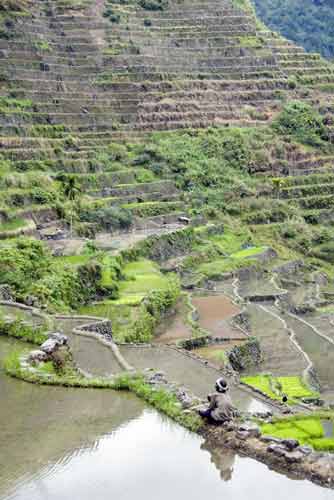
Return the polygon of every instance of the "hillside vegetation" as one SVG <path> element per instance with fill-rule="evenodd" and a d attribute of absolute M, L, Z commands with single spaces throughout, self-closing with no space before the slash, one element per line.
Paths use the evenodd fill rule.
<path fill-rule="evenodd" d="M 0 284 L 9 285 L 14 299 L 53 311 L 90 310 L 93 301 L 120 326 L 119 337 L 129 339 L 129 332 L 142 314 L 147 318 L 142 338 L 149 337 L 165 308 L 175 302 L 180 289 L 177 279 L 166 280 L 146 262 L 150 272 L 140 275 L 142 259 L 167 260 L 171 257 L 186 257 L 180 266 L 191 282 L 241 269 L 271 246 L 282 260 L 303 258 L 311 271 L 322 270 L 332 279 L 333 247 L 333 105 L 334 67 L 316 54 L 310 54 L 260 24 L 249 1 L 132 1 L 80 2 L 72 0 L 34 1 L 29 5 L 4 3 L 0 15 L 0 67 Z M 167 236 L 186 222 L 191 223 L 179 237 Z M 164 241 L 140 242 L 146 232 Z M 150 286 L 160 293 L 145 302 Z M 215 236 L 205 233 L 207 224 L 217 227 Z M 119 307 L 129 321 L 124 332 L 122 320 Z M 132 262 L 138 277 L 128 272 Z M 226 234 L 221 238 L 222 223 Z M 223 239 L 235 231 L 230 240 Z"/>
<path fill-rule="evenodd" d="M 334 58 L 334 3 L 330 0 L 253 0 L 256 7 L 257 14 L 261 20 L 274 30 L 279 32 L 289 39 L 304 47 L 307 51 L 320 53 L 324 56 L 330 58 Z"/>

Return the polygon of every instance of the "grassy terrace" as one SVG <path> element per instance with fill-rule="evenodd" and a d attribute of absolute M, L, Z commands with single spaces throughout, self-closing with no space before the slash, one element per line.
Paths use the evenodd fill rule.
<path fill-rule="evenodd" d="M 19 218 L 16 218 L 0 223 L 0 233 L 2 232 L 13 231 L 24 227 L 27 225 L 27 221 L 23 219 Z"/>
<path fill-rule="evenodd" d="M 162 274 L 156 264 L 145 259 L 127 263 L 122 269 L 122 275 L 123 279 L 118 282 L 117 293 L 117 298 L 104 300 L 100 302 L 82 307 L 78 310 L 82 314 L 87 314 L 97 316 L 106 317 L 112 320 L 114 337 L 120 341 L 128 340 L 141 341 L 149 341 L 153 335 L 155 326 L 162 311 L 172 305 L 179 295 L 179 289 L 178 282 L 172 277 L 167 277 Z M 115 285 L 115 276 L 111 268 L 106 265 L 109 257 L 105 257 L 101 280 L 101 286 L 108 290 Z"/>
<path fill-rule="evenodd" d="M 275 419 L 273 423 L 265 424 L 261 426 L 261 430 L 264 435 L 267 435 L 280 438 L 288 438 L 297 439 L 301 444 L 308 445 L 319 451 L 334 451 L 334 439 L 333 435 L 334 425 L 334 417 L 333 413 L 322 412 L 309 417 L 302 415 L 280 419 Z"/>
<path fill-rule="evenodd" d="M 245 384 L 258 390 L 265 394 L 272 399 L 281 401 L 283 396 L 286 396 L 290 402 L 305 398 L 315 398 L 319 395 L 309 388 L 308 388 L 301 378 L 296 376 L 284 377 L 274 377 L 270 375 L 260 375 L 256 376 L 241 377 L 241 381 Z"/>

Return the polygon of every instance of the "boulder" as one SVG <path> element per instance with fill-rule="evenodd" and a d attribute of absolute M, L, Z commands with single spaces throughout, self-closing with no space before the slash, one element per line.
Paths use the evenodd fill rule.
<path fill-rule="evenodd" d="M 299 441 L 294 439 L 283 439 L 281 442 L 283 446 L 284 446 L 289 450 L 293 450 L 299 446 Z"/>
<path fill-rule="evenodd" d="M 178 400 L 179 401 L 180 401 L 183 408 L 188 408 L 193 404 L 193 400 L 190 396 L 186 391 L 186 390 L 182 388 L 178 388 L 175 394 Z"/>
<path fill-rule="evenodd" d="M 0 300 L 9 301 L 13 301 L 14 299 L 14 295 L 13 291 L 9 285 L 7 284 L 0 284 Z"/>
<path fill-rule="evenodd" d="M 48 335 L 49 339 L 55 340 L 61 345 L 66 345 L 68 344 L 68 340 L 67 336 L 63 334 L 58 332 L 53 332 L 55 333 L 51 333 Z"/>
<path fill-rule="evenodd" d="M 50 358 L 49 357 L 47 353 L 41 350 L 34 350 L 32 351 L 31 351 L 28 357 L 28 362 L 33 365 L 43 362 L 49 361 Z"/>
<path fill-rule="evenodd" d="M 296 463 L 300 462 L 304 459 L 305 455 L 300 451 L 299 450 L 295 450 L 291 452 L 287 452 L 284 456 L 287 462 L 290 463 Z"/>
<path fill-rule="evenodd" d="M 60 333 L 57 332 L 50 334 L 48 339 L 41 345 L 40 349 L 49 355 L 51 355 L 56 351 L 62 346 L 67 345 L 67 337 Z"/>
<path fill-rule="evenodd" d="M 282 457 L 286 455 L 287 450 L 284 446 L 280 444 L 272 443 L 267 447 L 267 451 L 270 453 L 272 453 L 277 456 Z"/>
<path fill-rule="evenodd" d="M 251 422 L 246 422 L 242 424 L 241 424 L 238 429 L 238 432 L 245 433 L 247 434 L 247 437 L 260 437 L 261 434 L 260 429 L 257 425 Z"/>
<path fill-rule="evenodd" d="M 309 454 L 313 453 L 313 449 L 310 446 L 304 445 L 303 446 L 299 446 L 297 449 L 297 450 L 305 455 L 311 455 Z"/>
<path fill-rule="evenodd" d="M 248 432 L 244 431 L 242 431 L 238 430 L 236 433 L 236 437 L 241 440 L 246 440 L 250 438 L 251 436 Z"/>

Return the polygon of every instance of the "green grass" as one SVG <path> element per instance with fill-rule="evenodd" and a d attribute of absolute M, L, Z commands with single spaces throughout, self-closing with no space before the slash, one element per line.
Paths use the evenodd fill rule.
<path fill-rule="evenodd" d="M 15 218 L 8 221 L 1 223 L 0 224 L 0 232 L 10 231 L 18 229 L 22 227 L 25 227 L 27 224 L 26 220 L 19 218 Z"/>
<path fill-rule="evenodd" d="M 276 419 L 273 423 L 269 423 L 261 425 L 261 430 L 262 434 L 283 439 L 290 438 L 299 440 L 300 443 L 312 446 L 315 450 L 324 451 L 334 451 L 334 437 L 325 437 L 325 432 L 321 421 L 330 420 L 333 424 L 334 414 L 323 413 L 318 415 L 316 414 L 309 416 L 299 415 L 282 419 Z"/>
<path fill-rule="evenodd" d="M 277 400 L 277 399 L 281 399 L 278 394 L 274 393 L 272 389 L 270 382 L 270 377 L 265 375 L 261 375 L 259 376 L 242 377 L 241 380 L 244 383 L 259 390 L 271 398 Z"/>
<path fill-rule="evenodd" d="M 19 318 L 9 322 L 6 321 L 0 317 L 0 335 L 11 337 L 31 343 L 39 345 L 43 343 L 48 338 L 47 333 L 47 329 L 46 325 L 40 326 L 35 326 L 28 324 L 23 320 Z"/>
<path fill-rule="evenodd" d="M 123 270 L 126 280 L 120 282 L 120 300 L 125 300 L 127 295 L 135 295 L 138 299 L 141 295 L 143 297 L 153 290 L 157 290 L 166 289 L 168 286 L 168 279 L 161 273 L 156 265 L 151 261 L 145 259 L 133 262 L 126 265 Z"/>
<path fill-rule="evenodd" d="M 246 248 L 232 254 L 231 257 L 235 259 L 243 259 L 247 258 L 254 257 L 263 253 L 268 248 L 265 246 L 261 246 L 257 247 L 256 246 L 252 247 Z"/>
<path fill-rule="evenodd" d="M 248 267 L 253 264 L 257 264 L 255 259 L 241 259 L 223 258 L 219 258 L 221 259 L 216 259 L 210 262 L 201 264 L 198 268 L 198 271 L 208 277 L 215 278 L 213 277 L 218 276 L 228 272 L 235 271 L 244 267 Z"/>
<path fill-rule="evenodd" d="M 281 400 L 283 395 L 287 396 L 289 401 L 293 402 L 296 399 L 318 397 L 319 395 L 306 386 L 300 377 L 296 376 L 284 377 L 274 377 L 270 375 L 257 375 L 259 376 L 242 377 L 241 381 L 246 384 L 259 390 L 272 399 L 277 400 Z"/>
<path fill-rule="evenodd" d="M 226 227 L 223 234 L 215 235 L 209 237 L 209 240 L 215 243 L 221 250 L 227 254 L 232 254 L 238 252 L 242 246 L 244 244 L 248 242 L 250 237 L 250 234 L 247 229 L 243 228 L 233 228 Z"/>
<path fill-rule="evenodd" d="M 54 257 L 56 265 L 65 266 L 67 265 L 76 267 L 77 266 L 82 265 L 87 263 L 91 257 L 88 255 L 69 255 L 71 256 L 66 256 Z"/>
<path fill-rule="evenodd" d="M 296 376 L 291 376 L 289 377 L 277 377 L 277 380 L 282 387 L 281 391 L 285 394 L 290 398 L 300 398 L 315 397 L 319 395 L 313 391 L 306 386 L 302 381 L 300 377 Z"/>

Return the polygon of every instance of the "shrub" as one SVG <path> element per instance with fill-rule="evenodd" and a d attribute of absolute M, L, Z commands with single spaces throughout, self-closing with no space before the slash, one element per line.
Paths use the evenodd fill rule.
<path fill-rule="evenodd" d="M 320 114 L 312 108 L 309 104 L 303 102 L 295 101 L 287 104 L 273 123 L 273 127 L 280 133 L 295 136 L 297 140 L 303 143 L 315 146 L 319 145 L 324 140 L 328 140 L 328 131 Z"/>
<path fill-rule="evenodd" d="M 0 335 L 5 335 L 36 344 L 40 345 L 48 338 L 46 328 L 43 326 L 35 326 L 28 324 L 21 319 L 16 319 L 13 321 L 6 321 L 2 318 L 0 318 Z"/>
<path fill-rule="evenodd" d="M 153 11 L 164 10 L 168 5 L 168 1 L 166 0 L 139 0 L 139 5 L 144 9 Z"/>
<path fill-rule="evenodd" d="M 132 224 L 133 219 L 131 211 L 124 208 L 116 207 L 102 207 L 98 209 L 93 210 L 88 206 L 82 210 L 80 214 L 81 220 L 88 222 L 95 223 L 100 227 L 106 229 L 128 229 Z"/>

